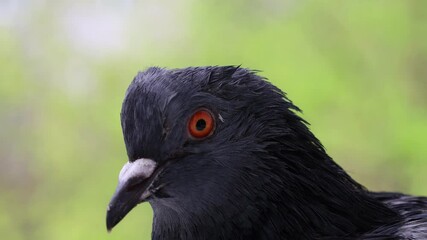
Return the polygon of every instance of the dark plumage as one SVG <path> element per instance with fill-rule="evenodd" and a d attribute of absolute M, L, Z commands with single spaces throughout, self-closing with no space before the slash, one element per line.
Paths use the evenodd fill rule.
<path fill-rule="evenodd" d="M 427 199 L 395 193 L 372 193 L 356 182 L 328 156 L 320 142 L 309 130 L 305 121 L 295 114 L 300 111 L 280 90 L 252 71 L 234 66 L 220 67 L 199 67 L 169 70 L 158 68 L 151 68 L 137 75 L 127 90 L 121 113 L 122 127 L 129 160 L 120 173 L 119 184 L 109 206 L 107 214 L 107 228 L 111 229 L 138 203 L 148 201 L 154 210 L 152 239 L 361 239 L 427 239 Z M 189 118 L 201 108 L 212 114 L 215 125 L 212 133 L 203 139 L 192 138 L 188 131 Z M 203 128 L 206 122 L 202 122 L 196 128 Z"/>

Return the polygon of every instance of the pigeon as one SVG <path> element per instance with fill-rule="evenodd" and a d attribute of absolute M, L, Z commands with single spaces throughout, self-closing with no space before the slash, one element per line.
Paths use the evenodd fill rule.
<path fill-rule="evenodd" d="M 259 75 L 260 72 L 236 66 L 211 66 L 174 69 L 152 67 L 138 73 L 127 89 L 121 111 L 121 123 L 128 160 L 120 171 L 118 185 L 107 209 L 106 224 L 109 231 L 114 227 L 138 204 L 148 202 L 154 211 L 151 239 L 293 239 L 319 239 L 323 240 L 348 239 L 427 239 L 427 198 L 389 192 L 372 192 L 351 178 L 326 152 L 320 141 L 311 132 L 306 121 L 299 116 L 301 110 L 289 100 L 284 92 Z"/>

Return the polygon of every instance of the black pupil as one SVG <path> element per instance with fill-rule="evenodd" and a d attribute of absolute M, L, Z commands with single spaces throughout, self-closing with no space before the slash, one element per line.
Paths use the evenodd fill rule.
<path fill-rule="evenodd" d="M 196 123 L 196 129 L 199 131 L 201 131 L 205 129 L 206 127 L 206 121 L 203 119 L 199 119 Z"/>

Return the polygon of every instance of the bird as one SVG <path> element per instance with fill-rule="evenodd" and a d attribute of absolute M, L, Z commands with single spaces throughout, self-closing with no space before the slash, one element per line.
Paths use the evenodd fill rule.
<path fill-rule="evenodd" d="M 293 239 L 347 240 L 354 239 L 378 240 L 383 239 L 427 239 L 427 198 L 395 192 L 371 192 L 355 180 L 329 156 L 321 143 L 309 129 L 309 124 L 300 115 L 301 110 L 289 99 L 285 93 L 260 75 L 260 71 L 244 68 L 240 66 L 202 66 L 177 69 L 151 67 L 138 73 L 127 89 L 120 114 L 121 124 L 128 160 L 120 171 L 117 188 L 107 207 L 106 226 L 109 232 L 138 204 L 148 202 L 153 210 L 152 239 Z"/>

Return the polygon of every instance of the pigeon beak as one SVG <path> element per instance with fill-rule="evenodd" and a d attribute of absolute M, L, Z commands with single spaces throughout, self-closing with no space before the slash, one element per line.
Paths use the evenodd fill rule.
<path fill-rule="evenodd" d="M 144 201 L 144 200 L 151 195 L 148 189 L 152 182 L 155 170 L 157 165 L 155 161 L 150 159 L 141 158 L 125 164 L 119 174 L 119 182 L 115 192 L 108 206 L 106 220 L 107 230 L 110 231 L 115 226 L 138 204 Z"/>

